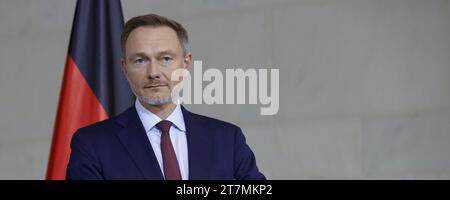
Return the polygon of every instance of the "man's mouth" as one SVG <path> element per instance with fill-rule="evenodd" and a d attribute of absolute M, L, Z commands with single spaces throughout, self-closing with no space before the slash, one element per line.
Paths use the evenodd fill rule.
<path fill-rule="evenodd" d="M 145 88 L 155 88 L 164 87 L 167 85 L 152 85 L 148 86 L 145 86 Z"/>

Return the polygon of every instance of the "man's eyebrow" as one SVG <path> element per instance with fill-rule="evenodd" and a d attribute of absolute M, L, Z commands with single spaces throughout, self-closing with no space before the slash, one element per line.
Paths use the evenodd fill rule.
<path fill-rule="evenodd" d="M 139 53 L 135 53 L 130 56 L 130 59 L 136 57 L 147 57 L 145 53 L 141 52 L 137 52 Z"/>
<path fill-rule="evenodd" d="M 170 50 L 164 50 L 162 51 L 157 52 L 157 54 L 156 54 L 158 57 L 164 55 L 169 55 L 173 56 L 177 54 L 174 51 Z M 128 58 L 130 60 L 137 57 L 147 58 L 148 57 L 146 53 L 142 52 L 138 52 L 133 54 Z"/>
<path fill-rule="evenodd" d="M 164 50 L 157 53 L 158 56 L 166 55 L 169 54 L 167 55 L 172 55 L 172 56 L 177 54 L 173 51 L 171 50 L 170 50 Z"/>

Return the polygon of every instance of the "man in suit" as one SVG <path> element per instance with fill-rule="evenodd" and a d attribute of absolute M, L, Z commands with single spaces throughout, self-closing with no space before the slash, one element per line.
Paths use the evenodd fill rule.
<path fill-rule="evenodd" d="M 124 73 L 128 80 L 130 86 L 137 98 L 134 105 L 124 112 L 115 117 L 80 129 L 74 134 L 71 144 L 71 154 L 66 176 L 67 179 L 155 179 L 178 180 L 207 179 L 265 179 L 264 175 L 258 170 L 253 152 L 246 143 L 245 138 L 240 128 L 232 124 L 192 113 L 171 98 L 171 93 L 178 81 L 171 81 L 172 71 L 179 69 L 189 69 L 192 64 L 192 55 L 187 50 L 188 35 L 185 29 L 177 22 L 155 14 L 133 17 L 126 24 L 121 38 L 122 50 L 122 64 Z"/>

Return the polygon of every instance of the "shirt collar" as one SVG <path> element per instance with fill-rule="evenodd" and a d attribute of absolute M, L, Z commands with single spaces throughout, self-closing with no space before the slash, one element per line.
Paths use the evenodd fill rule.
<path fill-rule="evenodd" d="M 148 110 L 142 105 L 138 99 L 136 99 L 135 103 L 135 107 L 146 132 L 150 131 L 155 125 L 161 121 L 163 120 L 156 115 Z M 176 128 L 184 132 L 186 131 L 183 114 L 181 108 L 180 103 L 178 102 L 173 112 L 168 116 L 166 120 L 170 121 Z"/>

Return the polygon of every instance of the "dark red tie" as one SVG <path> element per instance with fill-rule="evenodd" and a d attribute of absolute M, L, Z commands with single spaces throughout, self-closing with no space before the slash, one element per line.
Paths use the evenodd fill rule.
<path fill-rule="evenodd" d="M 163 120 L 157 124 L 157 127 L 162 131 L 161 138 L 161 150 L 163 162 L 163 168 L 166 181 L 167 180 L 181 180 L 181 176 L 179 167 L 176 155 L 170 138 L 169 131 L 172 124 L 171 122 L 166 120 Z"/>

